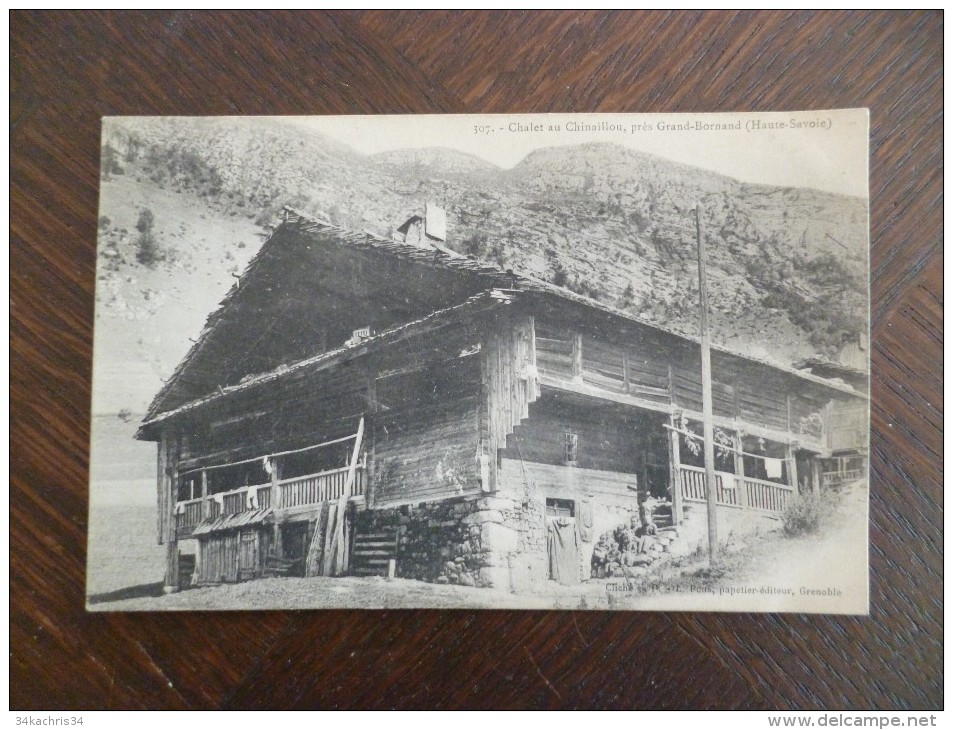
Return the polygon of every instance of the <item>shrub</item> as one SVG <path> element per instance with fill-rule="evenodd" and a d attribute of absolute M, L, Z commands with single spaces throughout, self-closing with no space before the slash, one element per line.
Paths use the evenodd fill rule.
<path fill-rule="evenodd" d="M 813 495 L 795 495 L 786 507 L 782 514 L 783 529 L 787 535 L 794 536 L 812 533 L 816 531 L 819 525 L 820 517 L 820 507 L 818 499 Z"/>
<path fill-rule="evenodd" d="M 136 224 L 136 229 L 141 233 L 145 233 L 149 232 L 153 229 L 155 217 L 151 210 L 147 208 L 140 210 L 139 218 Z"/>
<path fill-rule="evenodd" d="M 163 259 L 158 243 L 151 231 L 145 231 L 140 234 L 136 242 L 137 245 L 136 256 L 138 262 L 150 268 L 154 268 L 157 263 Z"/>

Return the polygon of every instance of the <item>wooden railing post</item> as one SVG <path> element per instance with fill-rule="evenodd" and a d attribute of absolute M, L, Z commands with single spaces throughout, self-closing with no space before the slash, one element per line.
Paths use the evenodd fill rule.
<path fill-rule="evenodd" d="M 201 519 L 204 520 L 209 516 L 210 510 L 208 502 L 208 485 L 207 470 L 203 468 L 201 471 Z"/>
<path fill-rule="evenodd" d="M 680 452 L 679 433 L 674 429 L 677 428 L 677 419 L 673 412 L 671 419 L 672 430 L 669 431 L 670 471 L 670 479 L 672 502 L 673 525 L 678 525 L 682 518 L 682 497 Z"/>
<path fill-rule="evenodd" d="M 271 483 L 272 489 L 271 500 L 273 509 L 280 509 L 282 505 L 281 493 L 279 487 L 279 463 L 277 459 L 271 459 Z"/>

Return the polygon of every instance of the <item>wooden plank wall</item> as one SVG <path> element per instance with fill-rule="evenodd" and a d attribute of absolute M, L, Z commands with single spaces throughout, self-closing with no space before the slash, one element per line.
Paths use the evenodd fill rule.
<path fill-rule="evenodd" d="M 196 568 L 199 583 L 236 582 L 241 579 L 248 579 L 262 576 L 265 565 L 265 560 L 271 541 L 268 530 L 264 528 L 249 528 L 210 535 L 199 540 L 199 557 Z"/>
<path fill-rule="evenodd" d="M 297 448 L 353 433 L 359 418 L 366 408 L 366 378 L 358 367 L 342 367 L 309 380 L 303 378 L 280 381 L 231 397 L 228 401 L 184 422 L 182 427 L 187 436 L 184 440 L 183 459 L 208 458 L 218 462 L 257 456 L 271 451 Z"/>
<path fill-rule="evenodd" d="M 625 414 L 621 410 L 602 407 L 585 407 L 575 403 L 570 403 L 556 395 L 547 395 L 535 402 L 530 408 L 531 418 L 515 428 L 506 441 L 506 447 L 501 454 L 501 458 L 560 466 L 565 465 L 565 434 L 570 431 L 578 436 L 577 465 L 580 468 L 629 473 L 636 473 L 640 462 L 639 445 L 644 430 L 651 427 L 646 419 L 631 411 Z"/>
<path fill-rule="evenodd" d="M 542 320 L 536 320 L 535 325 L 537 364 L 539 372 L 569 378 L 573 377 L 573 333 L 567 328 L 548 323 Z"/>
<path fill-rule="evenodd" d="M 500 327 L 488 337 L 482 348 L 481 394 L 484 405 L 480 415 L 481 453 L 488 466 L 488 473 L 483 476 L 485 490 L 491 491 L 496 488 L 496 473 L 500 451 L 506 447 L 508 437 L 519 424 L 530 416 L 530 406 L 539 397 L 540 391 L 538 380 L 538 340 L 535 330 L 535 323 L 532 317 L 517 317 L 511 322 L 502 322 Z"/>
<path fill-rule="evenodd" d="M 541 320 L 536 323 L 537 360 L 540 373 L 570 382 L 576 381 L 612 393 L 631 395 L 647 402 L 698 412 L 702 411 L 702 397 L 700 352 L 697 345 L 650 331 L 620 335 L 614 342 L 608 334 L 585 334 L 580 338 L 570 327 Z M 716 416 L 783 433 L 800 434 L 802 421 L 815 413 L 822 413 L 834 392 L 767 365 L 716 351 L 713 355 L 713 409 Z M 844 394 L 837 401 L 863 403 L 863 397 Z M 817 439 L 817 431 L 808 429 L 803 435 Z M 574 372 L 573 362 L 581 362 L 581 372 Z M 575 351 L 581 343 L 581 353 Z"/>
<path fill-rule="evenodd" d="M 480 473 L 477 455 L 479 446 L 478 415 L 480 396 L 480 358 L 470 356 L 420 371 L 378 381 L 377 392 L 381 410 L 376 418 L 375 435 L 375 467 L 376 477 L 375 506 L 416 500 L 437 499 L 480 489 Z"/>
<path fill-rule="evenodd" d="M 579 340 L 570 328 L 553 322 L 540 320 L 536 325 L 537 361 L 540 373 L 567 379 L 578 377 L 585 383 L 612 392 L 629 394 L 655 403 L 666 404 L 670 401 L 668 365 L 669 358 L 660 339 L 647 335 L 637 342 L 612 342 L 609 337 L 584 334 Z M 573 362 L 581 361 L 581 373 L 574 373 Z M 581 344 L 581 352 L 577 355 L 574 342 Z"/>

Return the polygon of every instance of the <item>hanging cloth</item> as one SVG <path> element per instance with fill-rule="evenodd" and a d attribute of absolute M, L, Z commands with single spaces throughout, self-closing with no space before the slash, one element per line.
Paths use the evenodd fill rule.
<path fill-rule="evenodd" d="M 765 458 L 764 461 L 767 479 L 772 480 L 779 480 L 782 478 L 783 468 L 783 459 Z"/>
<path fill-rule="evenodd" d="M 549 522 L 548 533 L 548 549 L 550 568 L 550 578 L 563 585 L 574 585 L 580 582 L 579 558 L 579 546 L 574 521 L 566 518 L 557 518 Z"/>
<path fill-rule="evenodd" d="M 593 541 L 593 514 L 591 501 L 583 501 L 580 503 L 579 516 L 579 535 L 582 542 L 588 543 Z"/>

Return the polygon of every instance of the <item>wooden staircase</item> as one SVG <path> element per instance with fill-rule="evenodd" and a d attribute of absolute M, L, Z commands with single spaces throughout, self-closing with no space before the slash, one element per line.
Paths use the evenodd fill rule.
<path fill-rule="evenodd" d="M 366 534 L 356 533 L 354 540 L 351 565 L 353 574 L 359 576 L 387 576 L 389 560 L 396 560 L 397 554 L 398 538 L 397 529 L 392 530 Z"/>
<path fill-rule="evenodd" d="M 674 506 L 667 504 L 659 504 L 652 509 L 651 515 L 651 519 L 657 528 L 672 527 L 674 524 L 672 511 Z"/>

